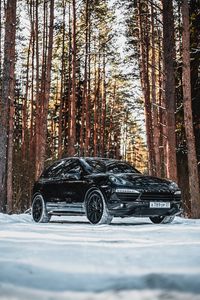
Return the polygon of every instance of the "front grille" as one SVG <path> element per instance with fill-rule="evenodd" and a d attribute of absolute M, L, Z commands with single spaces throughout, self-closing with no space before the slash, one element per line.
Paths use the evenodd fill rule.
<path fill-rule="evenodd" d="M 129 201 L 127 202 L 131 201 L 135 201 L 139 196 L 139 194 L 129 193 L 117 193 L 118 198 L 122 201 L 124 202 L 125 201 Z"/>
<path fill-rule="evenodd" d="M 142 194 L 140 198 L 143 201 L 173 201 L 174 199 L 174 194 L 168 193 L 154 193 L 146 192 Z"/>
<path fill-rule="evenodd" d="M 127 202 L 136 201 L 137 199 L 140 201 L 161 201 L 161 202 L 164 201 L 181 201 L 181 195 L 174 195 L 173 193 L 165 192 L 143 192 L 142 194 L 126 193 L 116 193 L 118 198 L 119 199 L 123 202 Z"/>

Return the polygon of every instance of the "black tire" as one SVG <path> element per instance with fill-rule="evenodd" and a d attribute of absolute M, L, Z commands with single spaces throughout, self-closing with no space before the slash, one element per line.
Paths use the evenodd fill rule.
<path fill-rule="evenodd" d="M 151 219 L 152 223 L 157 224 L 167 224 L 173 222 L 173 221 L 175 217 L 176 216 L 156 216 L 154 217 L 150 217 L 150 221 Z"/>
<path fill-rule="evenodd" d="M 99 225 L 102 224 L 110 224 L 112 220 L 113 217 L 110 215 L 106 205 L 105 200 L 102 194 L 99 190 L 93 190 L 87 197 L 85 203 L 86 215 L 90 223 L 93 224 Z"/>
<path fill-rule="evenodd" d="M 47 214 L 46 207 L 44 200 L 42 196 L 42 195 L 39 194 L 35 196 L 32 203 L 32 217 L 35 222 L 40 223 L 48 223 L 50 220 L 51 216 Z"/>

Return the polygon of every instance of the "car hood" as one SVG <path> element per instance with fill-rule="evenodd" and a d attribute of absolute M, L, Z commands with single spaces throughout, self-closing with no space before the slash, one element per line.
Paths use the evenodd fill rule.
<path fill-rule="evenodd" d="M 131 173 L 127 174 L 122 173 L 120 174 L 114 174 L 116 177 L 124 180 L 124 185 L 126 186 L 132 187 L 135 189 L 143 191 L 148 191 L 152 192 L 157 191 L 162 192 L 172 192 L 176 190 L 172 188 L 171 187 L 171 181 L 155 177 L 151 176 L 147 176 L 140 174 L 135 174 Z"/>

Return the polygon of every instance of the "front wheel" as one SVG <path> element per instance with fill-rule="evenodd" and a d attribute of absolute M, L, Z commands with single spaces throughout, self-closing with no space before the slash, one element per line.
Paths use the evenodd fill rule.
<path fill-rule="evenodd" d="M 86 210 L 86 215 L 88 219 L 91 224 L 110 224 L 112 220 L 113 217 L 110 215 L 108 210 L 103 196 L 101 192 L 97 190 L 94 190 L 87 196 L 85 204 Z"/>
<path fill-rule="evenodd" d="M 174 216 L 157 216 L 153 217 L 150 217 L 150 219 L 153 223 L 158 224 L 167 224 L 173 222 L 174 218 L 176 217 Z"/>
<path fill-rule="evenodd" d="M 42 195 L 39 194 L 34 197 L 32 205 L 32 217 L 35 222 L 40 223 L 48 223 L 50 220 L 51 216 L 49 215 L 48 214 L 46 210 L 46 206 L 43 198 Z"/>

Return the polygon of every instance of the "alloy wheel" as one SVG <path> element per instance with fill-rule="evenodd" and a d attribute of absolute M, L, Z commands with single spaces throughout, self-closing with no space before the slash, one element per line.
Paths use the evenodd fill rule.
<path fill-rule="evenodd" d="M 88 219 L 89 219 L 91 223 L 96 224 L 101 220 L 103 213 L 103 202 L 101 196 L 97 193 L 93 193 L 89 198 L 87 202 L 87 213 Z"/>

